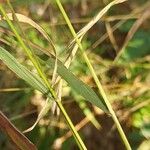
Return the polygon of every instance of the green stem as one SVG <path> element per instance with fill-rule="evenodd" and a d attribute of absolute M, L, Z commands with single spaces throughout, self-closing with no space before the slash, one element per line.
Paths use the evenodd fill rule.
<path fill-rule="evenodd" d="M 63 104 L 59 101 L 56 101 L 57 105 L 60 109 L 62 112 L 65 118 L 66 119 L 69 126 L 71 130 L 74 135 L 76 141 L 80 149 L 81 150 L 87 150 L 87 149 L 81 138 L 75 128 L 71 121 L 64 108 L 62 105 Z"/>
<path fill-rule="evenodd" d="M 78 145 L 81 150 L 86 150 L 86 148 L 80 136 L 76 130 L 71 120 L 65 110 L 63 106 L 60 101 L 57 101 L 57 97 L 55 92 L 51 87 L 49 82 L 45 74 L 42 70 L 40 64 L 36 58 L 36 57 L 32 51 L 28 49 L 28 48 L 24 43 L 22 39 L 18 33 L 14 26 L 8 17 L 5 11 L 2 6 L 1 4 L 0 6 L 0 10 L 3 15 L 5 18 L 10 27 L 14 33 L 18 41 L 27 55 L 28 55 L 29 58 L 32 62 L 34 66 L 37 70 L 40 76 L 43 80 L 47 86 L 52 96 L 56 102 L 62 113 L 65 118 L 68 125 L 73 134 L 74 137 Z"/>
<path fill-rule="evenodd" d="M 18 33 L 14 26 L 8 17 L 2 6 L 0 4 L 0 10 L 5 18 L 11 29 L 14 33 L 18 41 L 22 47 L 25 52 L 28 56 L 31 61 L 37 70 L 39 74 L 44 81 L 47 86 L 52 94 L 54 94 L 54 93 L 51 88 L 49 83 L 44 74 L 39 63 L 36 58 L 36 57 L 28 48 L 24 43 L 22 39 Z"/>
<path fill-rule="evenodd" d="M 119 121 L 118 120 L 118 119 L 115 114 L 114 110 L 113 110 L 111 105 L 106 95 L 105 91 L 104 91 L 100 82 L 90 61 L 87 56 L 86 53 L 85 53 L 81 43 L 80 44 L 80 40 L 77 37 L 77 35 L 70 21 L 70 20 L 67 15 L 60 1 L 61 0 L 55 0 L 65 20 L 71 32 L 79 47 L 79 48 L 83 55 L 83 57 L 85 60 L 85 61 L 87 64 L 92 75 L 99 90 L 99 91 L 103 98 L 108 108 L 109 112 L 110 112 L 115 123 L 119 133 L 121 137 L 123 142 L 124 142 L 124 146 L 125 145 L 127 150 L 131 150 L 131 149 L 130 145 L 122 128 Z"/>

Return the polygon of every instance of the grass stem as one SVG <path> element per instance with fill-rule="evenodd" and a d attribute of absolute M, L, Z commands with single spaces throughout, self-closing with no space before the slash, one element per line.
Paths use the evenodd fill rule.
<path fill-rule="evenodd" d="M 57 100 L 57 97 L 55 92 L 51 87 L 49 82 L 45 74 L 42 70 L 40 63 L 37 61 L 36 57 L 32 51 L 33 50 L 31 50 L 26 46 L 21 37 L 10 20 L 9 19 L 6 13 L 1 4 L 0 5 L 0 9 L 1 13 L 2 13 L 11 29 L 14 33 L 18 41 L 22 47 L 25 52 L 26 53 L 33 64 L 40 76 L 43 80 L 47 86 L 53 98 L 56 102 L 62 113 L 65 118 L 68 125 L 73 134 L 74 137 L 78 145 L 81 150 L 86 150 L 86 148 L 80 136 L 76 130 L 70 118 L 66 112 L 63 106 L 60 101 Z"/>
<path fill-rule="evenodd" d="M 130 144 L 129 143 L 124 132 L 116 115 L 106 95 L 105 91 L 104 91 L 100 82 L 90 61 L 87 56 L 80 41 L 77 37 L 77 35 L 70 21 L 70 20 L 67 15 L 60 1 L 61 0 L 55 0 L 65 20 L 71 32 L 79 47 L 79 48 L 83 55 L 83 57 L 88 66 L 91 73 L 99 90 L 99 91 L 102 96 L 104 100 L 106 105 L 107 105 L 108 109 L 112 116 L 112 120 L 113 119 L 116 126 L 121 137 L 123 142 L 126 147 L 127 150 L 131 150 Z"/>

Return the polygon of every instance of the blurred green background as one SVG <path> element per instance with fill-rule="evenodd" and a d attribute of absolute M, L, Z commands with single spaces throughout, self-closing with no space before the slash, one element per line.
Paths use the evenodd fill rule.
<path fill-rule="evenodd" d="M 87 33 L 82 42 L 93 65 L 97 74 L 100 79 L 126 134 L 133 149 L 146 150 L 150 150 L 150 61 L 150 17 L 143 22 L 125 48 L 117 64 L 113 65 L 113 61 L 124 43 L 126 37 L 132 26 L 140 17 L 143 14 L 146 7 L 150 6 L 149 0 L 130 0 L 126 2 L 112 7 L 102 19 Z M 22 131 L 31 126 L 35 121 L 45 99 L 41 94 L 34 90 L 21 80 L 0 61 L 0 108 L 18 129 Z M 54 0 L 12 0 L 12 5 L 16 12 L 27 16 L 43 27 L 53 40 L 57 48 L 58 58 L 63 62 L 71 50 L 69 47 L 72 37 L 70 32 Z M 86 102 L 88 108 L 95 116 L 101 127 L 98 131 L 91 122 L 85 123 L 79 132 L 89 150 L 124 150 L 123 145 L 111 118 L 103 113 L 97 108 Z M 37 146 L 39 150 L 60 149 L 64 150 L 69 149 L 78 149 L 73 137 L 66 138 L 62 144 L 57 143 L 59 138 L 64 136 L 69 130 L 62 116 L 53 115 L 51 111 L 41 120 L 32 132 L 26 134 L 29 139 Z M 77 32 L 87 23 L 103 8 L 112 0 L 62 0 L 64 7 L 72 22 Z M 82 100 L 65 82 L 62 99 L 63 104 L 72 120 L 74 124 L 77 124 L 85 118 L 84 107 L 80 106 Z M 72 63 L 70 68 L 73 73 L 83 81 L 89 85 L 97 92 L 97 89 L 86 64 L 83 60 L 80 53 L 77 53 L 75 58 Z M 34 70 L 26 57 L 15 42 L 16 39 L 10 35 L 0 32 L 0 43 L 6 48 L 21 62 L 31 69 L 34 73 Z M 36 44 L 45 49 L 51 49 L 51 47 L 45 39 L 40 34 L 37 30 L 26 24 L 21 23 L 22 28 L 31 42 Z M 16 149 L 7 136 L 0 131 L 0 150 Z M 114 43 L 112 42 L 108 33 L 112 31 L 115 25 L 121 23 L 113 33 Z M 5 21 L 0 21 L 0 29 L 9 28 Z M 6 45 L 1 39 L 14 44 Z M 34 49 L 41 57 L 45 57 L 43 54 Z M 110 27 L 108 30 L 105 23 L 109 23 Z M 10 11 L 7 5 L 5 5 L 6 10 Z M 106 38 L 102 39 L 105 34 Z M 48 73 L 50 71 L 45 68 Z"/>

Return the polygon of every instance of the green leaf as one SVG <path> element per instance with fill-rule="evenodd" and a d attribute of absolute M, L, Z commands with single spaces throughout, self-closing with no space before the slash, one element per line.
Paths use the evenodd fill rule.
<path fill-rule="evenodd" d="M 92 89 L 93 88 L 91 88 L 80 80 L 68 69 L 63 65 L 61 61 L 58 60 L 57 68 L 57 72 L 69 85 L 71 87 L 86 100 L 103 110 L 104 112 L 108 112 L 108 110 L 106 106 L 104 105 L 103 100 L 100 99 L 97 95 Z M 48 61 L 44 62 L 47 64 L 49 68 L 54 68 L 55 60 L 56 59 L 51 57 Z"/>
<path fill-rule="evenodd" d="M 80 80 L 71 72 L 58 60 L 58 66 L 57 71 L 60 76 L 79 94 L 85 98 L 85 100 L 86 100 L 95 105 L 101 109 L 105 112 L 108 112 L 108 110 L 106 106 L 104 105 L 102 101 L 92 89 L 87 85 Z M 43 83 L 41 78 L 32 74 L 27 68 L 22 65 L 7 51 L 4 48 L 0 47 L 0 59 L 14 72 L 22 79 L 24 80 L 33 87 L 38 90 L 44 94 L 47 94 L 49 90 L 48 89 L 44 83 Z M 49 60 L 45 62 L 50 68 L 54 68 L 55 62 L 55 58 L 50 58 Z M 49 97 L 51 97 L 50 93 L 49 92 Z"/>
<path fill-rule="evenodd" d="M 40 77 L 34 75 L 25 67 L 18 62 L 9 52 L 4 49 L 5 48 L 0 47 L 0 59 L 14 72 L 22 79 L 24 80 L 34 88 L 43 93 L 44 94 L 46 94 L 48 91 L 48 89 Z"/>

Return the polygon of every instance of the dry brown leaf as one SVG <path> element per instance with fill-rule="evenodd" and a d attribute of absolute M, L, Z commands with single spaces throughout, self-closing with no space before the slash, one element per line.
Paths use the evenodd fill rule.
<path fill-rule="evenodd" d="M 0 129 L 5 132 L 16 145 L 19 149 L 24 150 L 35 150 L 37 149 L 35 145 L 17 129 L 9 120 L 0 110 Z"/>

